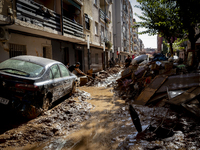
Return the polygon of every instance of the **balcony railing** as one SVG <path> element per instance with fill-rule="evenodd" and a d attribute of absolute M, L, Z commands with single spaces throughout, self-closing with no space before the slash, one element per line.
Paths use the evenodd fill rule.
<path fill-rule="evenodd" d="M 109 22 L 110 19 L 101 9 L 99 10 L 100 18 L 101 19 L 106 22 L 108 20 Z"/>
<path fill-rule="evenodd" d="M 49 9 L 44 6 L 33 1 L 27 0 L 17 0 L 16 4 L 17 12 L 17 19 L 33 24 L 37 25 L 37 26 L 50 28 L 54 30 L 62 32 L 61 31 L 61 25 L 60 20 L 61 16 L 55 12 Z M 79 37 L 84 38 L 85 36 L 83 33 L 83 26 L 63 16 L 63 29 L 64 33 L 70 34 Z"/>
<path fill-rule="evenodd" d="M 17 14 L 17 19 L 33 24 L 37 25 L 41 27 L 46 27 L 50 28 L 54 30 L 61 31 L 60 16 L 60 15 L 49 9 L 33 1 L 23 0 L 17 0 L 16 4 Z"/>
<path fill-rule="evenodd" d="M 63 17 L 63 25 L 64 33 L 70 34 L 78 37 L 85 38 L 85 34 L 83 34 L 83 26 L 75 22 L 70 19 L 66 18 L 68 17 Z"/>

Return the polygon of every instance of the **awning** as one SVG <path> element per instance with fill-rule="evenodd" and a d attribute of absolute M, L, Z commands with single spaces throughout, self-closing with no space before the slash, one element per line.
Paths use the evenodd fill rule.
<path fill-rule="evenodd" d="M 77 4 L 77 3 L 72 0 L 64 0 L 70 3 L 74 6 L 80 10 L 81 10 L 81 6 Z"/>

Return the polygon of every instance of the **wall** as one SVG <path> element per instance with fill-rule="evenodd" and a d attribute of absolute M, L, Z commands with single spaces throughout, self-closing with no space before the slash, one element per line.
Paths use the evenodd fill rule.
<path fill-rule="evenodd" d="M 52 41 L 47 39 L 41 38 L 39 38 L 28 36 L 12 33 L 11 32 L 11 37 L 8 43 L 23 45 L 27 45 L 26 46 L 27 55 L 30 55 L 43 57 L 43 47 L 49 47 L 49 51 L 48 56 L 52 57 L 51 42 Z M 4 50 L 2 46 L 0 46 L 0 62 L 5 60 L 9 58 L 9 52 Z"/>
<path fill-rule="evenodd" d="M 97 72 L 101 70 L 102 70 L 103 66 L 102 65 L 102 53 L 103 53 L 102 49 L 97 48 L 93 47 L 91 47 L 91 53 L 92 51 L 91 56 L 91 67 L 89 68 L 93 69 L 93 72 Z M 95 54 L 98 54 L 98 64 L 95 63 Z"/>
<path fill-rule="evenodd" d="M 43 57 L 43 46 L 50 46 L 51 48 L 51 40 L 46 39 L 42 38 L 39 38 L 28 36 L 12 33 L 10 38 L 9 43 L 15 44 L 26 45 L 27 53 L 27 55 L 30 55 Z"/>
<path fill-rule="evenodd" d="M 0 44 L 0 62 L 1 62 L 9 58 L 9 52 L 4 50 L 2 46 L 2 44 Z"/>
<path fill-rule="evenodd" d="M 52 40 L 52 47 L 53 59 L 61 62 L 64 63 L 64 48 L 68 48 L 69 50 L 69 64 L 71 65 L 75 63 L 75 52 L 73 48 L 73 44 L 68 42 L 65 42 L 57 40 Z"/>
<path fill-rule="evenodd" d="M 0 0 L 0 14 L 6 16 L 8 15 L 7 11 L 8 13 L 8 6 L 11 6 L 11 3 L 9 1 L 5 0 Z"/>

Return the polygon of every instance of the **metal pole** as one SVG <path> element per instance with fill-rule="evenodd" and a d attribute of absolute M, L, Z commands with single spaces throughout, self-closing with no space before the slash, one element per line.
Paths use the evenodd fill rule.
<path fill-rule="evenodd" d="M 64 35 L 64 31 L 63 22 L 63 0 L 61 0 L 61 24 L 62 22 L 61 26 L 62 30 L 61 28 L 62 34 L 63 35 Z"/>
<path fill-rule="evenodd" d="M 88 55 L 88 71 L 90 68 L 90 50 L 89 39 L 89 35 L 87 35 L 87 43 Z"/>
<path fill-rule="evenodd" d="M 105 52 L 105 42 L 103 42 L 103 46 L 104 56 L 104 71 L 106 68 L 106 63 L 105 65 L 106 61 L 105 58 L 106 60 Z"/>

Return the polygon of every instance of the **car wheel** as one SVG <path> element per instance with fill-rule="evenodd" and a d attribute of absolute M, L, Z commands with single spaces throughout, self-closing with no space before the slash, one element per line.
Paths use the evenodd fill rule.
<path fill-rule="evenodd" d="M 48 97 L 44 97 L 43 99 L 43 103 L 42 107 L 43 111 L 44 112 L 48 110 L 50 105 L 50 99 Z"/>

